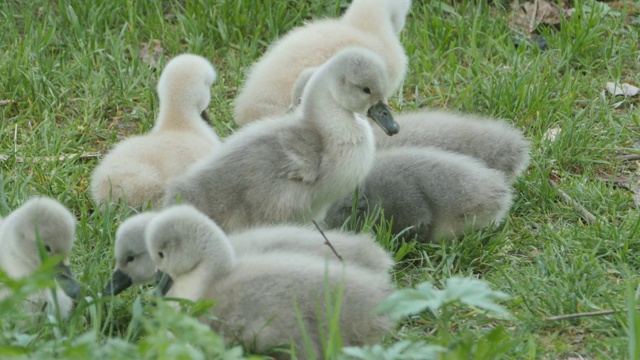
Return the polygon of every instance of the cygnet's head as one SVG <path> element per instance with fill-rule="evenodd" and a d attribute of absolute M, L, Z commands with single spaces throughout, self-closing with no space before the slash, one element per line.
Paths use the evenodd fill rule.
<path fill-rule="evenodd" d="M 218 225 L 205 215 L 190 205 L 175 205 L 164 210 L 151 220 L 145 233 L 147 248 L 158 270 L 169 275 L 174 280 L 192 271 L 200 265 L 208 266 L 214 275 L 229 273 L 235 264 L 235 252 L 227 237 Z M 160 289 L 164 294 L 168 289 Z"/>
<path fill-rule="evenodd" d="M 64 257 L 57 269 L 56 279 L 65 292 L 72 298 L 77 298 L 80 293 L 79 285 L 72 277 L 67 258 L 71 250 L 75 237 L 75 218 L 67 208 L 55 200 L 44 197 L 35 197 L 26 202 L 23 206 L 16 210 L 7 217 L 2 224 L 2 242 L 8 247 L 2 250 L 9 252 L 15 267 L 19 267 L 23 273 L 35 271 L 42 263 L 43 256 L 59 256 Z"/>
<path fill-rule="evenodd" d="M 115 269 L 111 278 L 105 288 L 104 294 L 113 296 L 118 294 L 133 285 L 141 284 L 152 280 L 155 272 L 155 266 L 147 250 L 145 240 L 145 231 L 150 221 L 158 213 L 152 212 L 145 212 L 133 216 L 129 218 L 119 226 L 116 233 L 115 246 L 115 254 L 116 262 Z"/>
<path fill-rule="evenodd" d="M 385 94 L 388 86 L 388 77 L 385 63 L 377 54 L 365 48 L 352 47 L 341 50 L 317 70 L 311 77 L 308 85 L 303 92 L 303 105 L 308 102 L 307 96 L 314 96 L 309 89 L 315 87 L 318 82 L 326 79 L 330 81 L 329 89 L 336 102 L 349 111 L 360 114 L 365 114 L 375 122 L 389 135 L 395 135 L 399 130 L 399 126 L 394 120 L 386 104 Z"/>
<path fill-rule="evenodd" d="M 187 111 L 196 112 L 200 115 L 209 106 L 211 95 L 211 87 L 216 79 L 217 75 L 215 70 L 211 63 L 206 59 L 200 56 L 191 54 L 182 54 L 171 59 L 165 67 L 160 77 L 157 88 L 161 106 L 178 108 L 182 111 Z"/>

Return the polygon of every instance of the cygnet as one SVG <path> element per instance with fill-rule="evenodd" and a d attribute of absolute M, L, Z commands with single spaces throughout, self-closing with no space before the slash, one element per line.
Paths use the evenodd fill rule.
<path fill-rule="evenodd" d="M 58 312 L 63 317 L 67 317 L 80 293 L 80 289 L 70 270 L 68 258 L 75 236 L 75 218 L 65 206 L 52 199 L 44 197 L 34 197 L 6 217 L 0 224 L 0 267 L 10 278 L 17 279 L 29 276 L 41 266 L 43 259 L 49 256 L 59 256 L 63 258 L 57 267 L 55 277 L 58 286 L 53 290 L 46 289 L 29 296 L 27 308 L 34 312 L 40 312 L 46 303 L 48 313 L 54 314 Z M 9 290 L 0 290 L 0 297 L 8 296 Z M 56 310 L 52 291 L 54 291 L 58 306 Z"/>
<path fill-rule="evenodd" d="M 328 314 L 324 305 L 328 297 L 335 302 L 334 296 L 342 289 L 339 319 L 342 346 L 355 346 L 379 342 L 392 325 L 385 315 L 372 313 L 373 309 L 388 297 L 393 290 L 388 276 L 370 272 L 362 268 L 325 260 L 318 257 L 275 252 L 265 255 L 237 256 L 230 241 L 219 227 L 207 217 L 190 206 L 179 205 L 165 210 L 152 220 L 145 235 L 148 249 L 158 269 L 170 275 L 174 283 L 167 295 L 191 300 L 208 299 L 215 301 L 213 311 L 219 320 L 208 322 L 212 328 L 227 338 L 260 353 L 278 348 L 289 349 L 292 342 L 298 358 L 307 359 L 308 351 L 316 357 L 323 357 L 323 339 L 326 339 L 328 323 L 332 314 Z M 305 347 L 305 342 L 298 318 L 307 332 L 309 345 Z M 278 358 L 290 358 L 289 354 L 278 352 L 271 354 Z"/>
<path fill-rule="evenodd" d="M 302 105 L 294 112 L 277 118 L 261 121 L 244 128 L 228 138 L 216 154 L 192 167 L 187 174 L 170 183 L 165 199 L 165 206 L 179 202 L 192 204 L 217 222 L 228 233 L 263 224 L 282 223 L 303 223 L 322 219 L 331 204 L 354 188 L 363 180 L 373 165 L 375 150 L 372 128 L 363 115 L 368 115 L 391 136 L 400 130 L 386 105 L 385 91 L 387 80 L 384 62 L 374 52 L 361 48 L 348 48 L 341 51 L 316 71 L 305 88 Z"/>
<path fill-rule="evenodd" d="M 481 229 L 492 223 L 500 223 L 509 210 L 512 198 L 511 188 L 503 172 L 489 168 L 479 160 L 472 157 L 435 148 L 405 148 L 400 147 L 381 151 L 377 155 L 376 164 L 358 190 L 357 206 L 355 208 L 356 215 L 360 218 L 377 214 L 380 208 L 383 212 L 386 220 L 392 220 L 391 232 L 398 235 L 405 230 L 404 236 L 411 237 L 417 236 L 417 241 L 426 242 L 452 238 L 463 235 L 465 231 Z M 329 227 L 341 227 L 352 214 L 353 194 L 344 197 L 329 209 L 325 222 Z"/>
<path fill-rule="evenodd" d="M 210 102 L 210 89 L 216 78 L 216 73 L 209 61 L 197 55 L 183 54 L 172 59 L 165 67 L 158 83 L 158 92 L 160 103 L 159 114 L 154 127 L 148 134 L 131 137 L 117 144 L 100 162 L 93 173 L 91 181 L 91 190 L 95 203 L 99 205 L 124 198 L 129 206 L 137 207 L 145 206 L 150 202 L 152 206 L 157 206 L 162 198 L 168 181 L 178 175 L 184 174 L 189 167 L 199 160 L 211 155 L 220 145 L 220 141 L 214 130 L 202 119 Z"/>

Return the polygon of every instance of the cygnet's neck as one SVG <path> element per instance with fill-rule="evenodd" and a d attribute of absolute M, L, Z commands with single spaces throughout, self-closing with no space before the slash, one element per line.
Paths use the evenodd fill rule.
<path fill-rule="evenodd" d="M 310 85 L 303 95 L 302 106 L 303 121 L 308 123 L 314 127 L 321 135 L 325 144 L 354 144 L 359 143 L 366 139 L 368 135 L 366 128 L 368 124 L 363 118 L 363 116 L 357 116 L 354 112 L 343 107 L 338 103 L 332 95 L 328 87 L 324 86 L 317 86 L 320 82 L 327 81 L 327 75 L 312 79 Z"/>
<path fill-rule="evenodd" d="M 385 0 L 354 0 L 346 12 L 341 19 L 342 22 L 367 32 L 378 35 L 382 37 L 391 36 L 395 36 L 395 31 L 392 24 L 390 16 L 387 12 Z"/>
<path fill-rule="evenodd" d="M 156 123 L 154 127 L 154 131 L 163 130 L 185 130 L 189 129 L 201 131 L 211 131 L 209 127 L 205 122 L 201 116 L 201 111 L 198 111 L 194 105 L 181 99 L 176 98 L 169 101 L 161 99 L 160 105 L 160 109 Z"/>

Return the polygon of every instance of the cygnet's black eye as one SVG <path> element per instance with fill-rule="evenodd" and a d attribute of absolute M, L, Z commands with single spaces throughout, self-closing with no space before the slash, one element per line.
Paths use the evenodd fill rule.
<path fill-rule="evenodd" d="M 164 258 L 163 252 L 158 252 L 158 256 L 161 258 Z"/>
<path fill-rule="evenodd" d="M 371 91 L 369 87 L 365 87 L 364 89 L 363 87 L 363 91 L 367 94 L 371 94 Z"/>
<path fill-rule="evenodd" d="M 132 255 L 131 255 L 127 257 L 126 260 L 127 263 L 134 261 L 135 257 Z"/>
<path fill-rule="evenodd" d="M 45 249 L 49 254 L 51 251 L 51 249 L 49 245 L 47 245 L 46 244 Z"/>

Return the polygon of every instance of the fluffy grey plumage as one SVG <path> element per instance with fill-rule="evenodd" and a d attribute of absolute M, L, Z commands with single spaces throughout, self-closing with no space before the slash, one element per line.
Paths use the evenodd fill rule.
<path fill-rule="evenodd" d="M 46 256 L 63 256 L 56 277 L 59 287 L 55 290 L 60 313 L 64 318 L 68 315 L 73 305 L 73 299 L 79 296 L 79 287 L 71 275 L 69 268 L 68 256 L 75 238 L 75 219 L 68 209 L 58 202 L 52 199 L 41 197 L 37 197 L 29 200 L 21 207 L 13 212 L 0 223 L 0 266 L 9 277 L 16 279 L 28 276 L 37 270 L 42 265 L 38 239 Z M 28 308 L 35 312 L 40 312 L 45 302 L 49 312 L 54 313 L 54 301 L 50 290 L 44 290 L 30 296 L 27 301 L 31 304 Z M 6 295 L 6 291 L 0 289 L 0 298 Z"/>
<path fill-rule="evenodd" d="M 483 161 L 491 168 L 503 171 L 511 182 L 526 168 L 529 161 L 530 144 L 519 130 L 507 122 L 473 115 L 441 111 L 421 111 L 412 113 L 404 113 L 397 115 L 396 119 L 402 128 L 406 130 L 393 137 L 385 136 L 383 132 L 375 130 L 377 149 L 388 149 L 401 146 L 431 146 L 474 157 Z"/>
<path fill-rule="evenodd" d="M 214 130 L 203 121 L 211 96 L 210 89 L 217 76 L 216 72 L 208 60 L 199 56 L 190 54 L 182 54 L 172 59 L 164 69 L 158 83 L 158 93 L 160 101 L 160 110 L 154 128 L 147 134 L 130 137 L 116 145 L 100 162 L 93 172 L 91 182 L 91 190 L 95 203 L 117 202 L 121 198 L 126 198 L 127 204 L 136 207 L 146 206 L 150 201 L 155 208 L 162 200 L 168 180 L 184 173 L 189 166 L 213 153 L 221 144 Z"/>
<path fill-rule="evenodd" d="M 392 292 L 388 275 L 373 273 L 357 266 L 344 265 L 334 261 L 326 261 L 320 257 L 274 252 L 266 254 L 237 257 L 230 242 L 220 228 L 211 220 L 191 206 L 179 205 L 165 210 L 152 220 L 146 233 L 147 246 L 157 267 L 171 276 L 174 283 L 168 295 L 192 300 L 211 299 L 215 301 L 213 311 L 220 320 L 210 324 L 213 328 L 226 336 L 260 352 L 280 346 L 286 349 L 292 341 L 300 358 L 307 358 L 303 339 L 296 315 L 297 311 L 309 336 L 312 350 L 316 357 L 323 357 L 321 333 L 326 334 L 327 315 L 324 311 L 326 280 L 333 293 L 340 285 L 345 289 L 341 299 L 340 327 L 343 346 L 368 344 L 380 341 L 384 333 L 390 329 L 391 323 L 384 315 L 371 315 L 372 310 Z M 279 358 L 290 358 L 284 354 L 275 354 Z"/>
<path fill-rule="evenodd" d="M 321 67 L 311 78 L 303 93 L 303 104 L 294 112 L 279 119 L 275 118 L 251 124 L 228 138 L 220 151 L 207 160 L 195 165 L 186 175 L 172 182 L 167 191 L 165 205 L 173 204 L 179 200 L 193 205 L 213 219 L 228 233 L 260 224 L 306 222 L 314 219 L 321 220 L 329 206 L 363 180 L 373 164 L 375 153 L 372 130 L 363 115 L 368 114 L 392 135 L 399 130 L 385 105 L 384 93 L 387 80 L 384 63 L 374 52 L 359 48 L 350 48 L 341 51 Z"/>
<path fill-rule="evenodd" d="M 398 147 L 379 152 L 373 169 L 360 187 L 357 209 L 358 216 L 364 216 L 378 204 L 382 208 L 387 219 L 393 218 L 392 232 L 396 234 L 409 227 L 414 227 L 406 234 L 410 236 L 417 235 L 420 242 L 432 241 L 438 238 L 450 238 L 462 235 L 466 229 L 481 229 L 493 222 L 499 223 L 508 211 L 512 197 L 511 190 L 503 172 L 489 168 L 479 160 L 465 155 L 450 152 L 435 148 L 406 148 Z M 329 211 L 325 221 L 329 227 L 340 227 L 352 213 L 352 204 L 353 194 L 338 201 Z"/>

